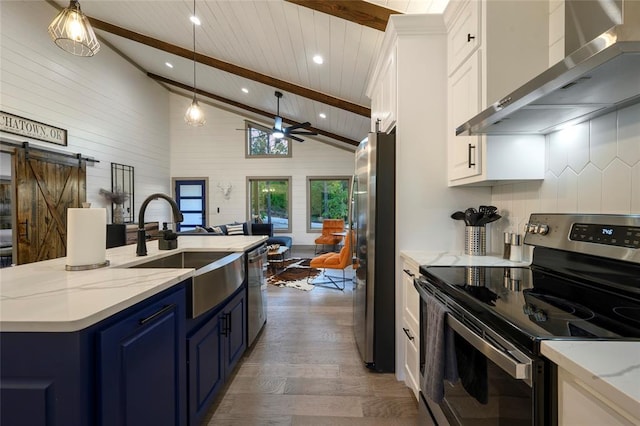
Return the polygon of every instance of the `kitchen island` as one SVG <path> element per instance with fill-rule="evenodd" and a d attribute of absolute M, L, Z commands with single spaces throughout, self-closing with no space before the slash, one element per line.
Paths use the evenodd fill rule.
<path fill-rule="evenodd" d="M 187 425 L 192 417 L 188 398 L 194 398 L 200 405 L 209 404 L 246 348 L 246 284 L 240 288 L 221 305 L 200 316 L 197 324 L 187 318 L 187 296 L 195 269 L 146 269 L 132 266 L 185 251 L 203 251 L 244 252 L 264 242 L 265 236 L 230 236 L 205 238 L 194 236 L 180 236 L 177 250 L 159 250 L 156 242 L 148 242 L 148 256 L 136 257 L 134 246 L 124 246 L 107 250 L 108 267 L 86 271 L 65 271 L 65 258 L 61 258 L 3 269 L 0 286 L 1 374 L 2 409 L 0 424 L 82 425 L 91 424 L 139 424 L 150 421 L 154 424 Z M 202 387 L 201 372 L 187 365 L 188 349 L 199 355 L 208 355 L 207 388 Z"/>

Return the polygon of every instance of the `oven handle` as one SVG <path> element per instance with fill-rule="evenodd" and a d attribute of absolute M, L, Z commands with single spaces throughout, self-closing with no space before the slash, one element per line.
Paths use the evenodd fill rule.
<path fill-rule="evenodd" d="M 532 386 L 532 367 L 533 361 L 518 351 L 513 350 L 519 353 L 521 359 L 526 359 L 526 362 L 521 362 L 509 353 L 508 349 L 501 350 L 471 330 L 451 314 L 447 314 L 447 324 L 470 344 L 512 377 L 516 379 L 522 380 L 530 386 Z M 415 278 L 414 281 L 414 286 L 423 300 L 430 293 L 419 283 L 423 280 Z M 432 285 L 424 280 L 424 284 L 428 287 Z M 437 297 L 434 293 L 431 297 Z M 445 300 L 443 303 L 449 304 Z"/>
<path fill-rule="evenodd" d="M 530 361 L 523 363 L 516 360 L 509 355 L 495 347 L 462 324 L 461 322 L 451 315 L 447 314 L 447 324 L 466 341 L 507 373 L 514 378 L 527 381 L 531 381 L 531 374 L 532 362 Z"/>

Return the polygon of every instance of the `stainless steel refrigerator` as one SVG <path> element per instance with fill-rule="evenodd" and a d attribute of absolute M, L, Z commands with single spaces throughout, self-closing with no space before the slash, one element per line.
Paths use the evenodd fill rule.
<path fill-rule="evenodd" d="M 357 260 L 353 297 L 355 339 L 364 363 L 370 368 L 377 371 L 390 372 L 395 371 L 395 134 L 370 133 L 367 139 L 361 142 L 356 152 L 355 169 L 352 191 L 352 201 L 351 226 L 355 233 L 354 256 Z"/>

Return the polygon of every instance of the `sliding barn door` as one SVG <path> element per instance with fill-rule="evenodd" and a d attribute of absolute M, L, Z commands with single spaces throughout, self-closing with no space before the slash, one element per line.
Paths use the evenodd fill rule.
<path fill-rule="evenodd" d="M 66 208 L 80 207 L 86 199 L 86 160 L 40 151 L 18 148 L 13 158 L 16 183 L 15 201 L 17 224 L 15 228 L 17 234 L 17 265 L 66 256 Z"/>

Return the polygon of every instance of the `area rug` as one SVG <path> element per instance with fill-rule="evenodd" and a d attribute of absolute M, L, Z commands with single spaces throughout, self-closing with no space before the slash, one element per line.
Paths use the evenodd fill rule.
<path fill-rule="evenodd" d="M 315 286 L 308 283 L 307 279 L 311 273 L 311 279 L 315 278 L 321 271 L 312 267 L 310 271 L 309 263 L 311 259 L 305 258 L 289 258 L 284 261 L 284 269 L 278 268 L 276 275 L 273 274 L 273 270 L 269 268 L 267 276 L 267 283 L 279 287 L 287 287 L 307 291 L 313 290 Z"/>

